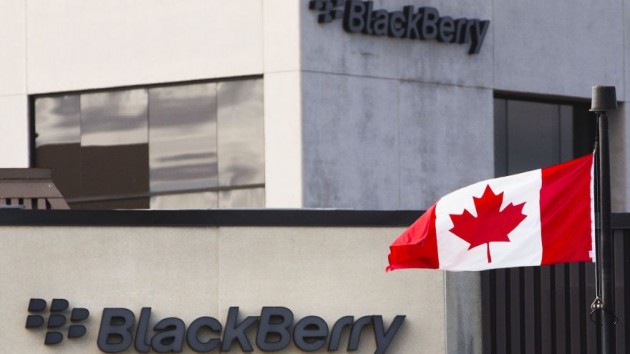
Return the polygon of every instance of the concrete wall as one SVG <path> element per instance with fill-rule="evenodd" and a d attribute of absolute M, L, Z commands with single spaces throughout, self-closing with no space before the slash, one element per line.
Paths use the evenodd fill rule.
<path fill-rule="evenodd" d="M 608 114 L 610 162 L 611 176 L 611 207 L 613 212 L 626 212 L 630 211 L 630 185 L 628 182 L 628 176 L 630 176 L 630 124 L 627 123 L 630 118 L 630 114 L 627 103 L 619 105 L 619 111 Z"/>
<path fill-rule="evenodd" d="M 624 19 L 628 19 L 628 8 L 619 1 L 596 2 L 585 0 L 578 3 L 538 1 L 454 3 L 431 1 L 374 1 L 374 7 L 396 10 L 405 5 L 434 6 L 445 16 L 491 19 L 491 25 L 479 55 L 467 55 L 464 47 L 443 44 L 346 34 L 339 19 L 329 24 L 317 24 L 317 12 L 308 10 L 304 0 L 301 13 L 302 29 L 302 101 L 304 206 L 385 209 L 425 209 L 443 195 L 462 186 L 494 176 L 494 150 L 493 97 L 494 90 L 590 99 L 592 85 L 615 85 L 620 100 L 626 99 L 628 45 L 624 39 Z M 480 294 L 478 273 L 447 274 L 446 289 L 448 353 L 481 353 Z M 611 127 L 611 144 L 616 165 L 613 169 L 613 183 L 620 192 L 615 194 L 615 210 L 628 211 L 627 175 L 628 155 L 626 114 L 623 110 Z"/>
<path fill-rule="evenodd" d="M 308 10 L 308 1 L 237 0 L 224 4 L 212 1 L 141 0 L 136 2 L 67 0 L 42 1 L 6 0 L 0 17 L 0 78 L 0 137 L 8 153 L 0 155 L 0 167 L 27 167 L 29 154 L 27 94 L 43 93 L 259 74 L 265 75 L 266 193 L 268 207 L 348 207 L 385 209 L 398 208 L 425 208 L 444 192 L 492 174 L 492 90 L 588 98 L 592 84 L 616 85 L 621 100 L 630 98 L 625 87 L 630 78 L 629 44 L 622 40 L 630 35 L 628 0 L 546 2 L 541 0 L 500 3 L 486 0 L 472 4 L 409 0 L 375 1 L 375 7 L 397 10 L 405 5 L 434 6 L 444 15 L 492 20 L 479 55 L 467 55 L 467 46 L 346 34 L 339 19 L 327 25 L 317 24 L 317 11 Z M 308 144 L 322 142 L 336 127 L 330 126 L 343 115 L 354 121 L 339 133 L 350 141 L 312 148 Z M 410 176 L 421 175 L 423 190 L 408 184 Z M 465 127 L 445 135 L 436 129 L 461 124 Z M 455 157 L 453 153 L 472 140 L 476 146 Z M 448 138 L 454 151 L 439 151 L 445 146 L 438 137 Z M 474 176 L 462 176 L 459 170 L 476 171 Z M 426 145 L 427 140 L 439 143 L 441 148 Z M 366 175 L 365 163 L 374 163 Z M 344 108 L 352 100 L 358 107 Z M 339 149 L 363 150 L 345 153 Z"/>
<path fill-rule="evenodd" d="M 425 209 L 447 192 L 481 179 L 492 177 L 494 172 L 493 143 L 493 27 L 489 29 L 479 55 L 467 55 L 467 45 L 447 45 L 432 41 L 405 40 L 345 33 L 340 19 L 328 24 L 317 24 L 318 12 L 309 10 L 306 1 L 302 1 L 302 91 L 304 207 L 330 207 L 388 209 Z M 443 16 L 493 19 L 492 1 L 476 2 L 473 6 L 435 1 L 411 2 L 417 6 L 435 6 Z M 398 11 L 410 1 L 376 1 L 374 7 Z"/>
<path fill-rule="evenodd" d="M 3 246 L 0 250 L 0 305 L 3 315 L 0 331 L 2 338 L 0 351 L 15 353 L 42 353 L 45 330 L 24 329 L 29 298 L 41 298 L 49 302 L 54 298 L 66 298 L 72 307 L 83 307 L 91 311 L 89 319 L 83 323 L 87 329 L 86 336 L 72 340 L 64 338 L 63 342 L 46 350 L 67 353 L 98 353 L 96 343 L 102 308 L 121 307 L 131 309 L 138 319 L 141 307 L 152 307 L 153 322 L 171 316 L 182 318 L 187 325 L 199 316 L 213 316 L 224 324 L 229 306 L 239 306 L 241 316 L 259 316 L 262 306 L 283 306 L 292 310 L 297 319 L 310 315 L 322 316 L 331 326 L 341 316 L 383 315 L 387 327 L 396 315 L 408 316 L 389 348 L 388 353 L 414 353 L 420 348 L 429 353 L 443 353 L 445 349 L 444 282 L 443 272 L 426 270 L 385 272 L 388 245 L 402 229 L 396 228 L 220 227 L 195 228 L 45 227 L 2 227 Z M 365 331 L 358 353 L 374 353 L 374 338 Z M 296 352 L 293 346 L 283 352 Z M 253 346 L 256 335 L 249 335 Z"/>
<path fill-rule="evenodd" d="M 542 0 L 521 0 L 506 2 L 494 2 L 493 12 L 494 50 L 494 88 L 502 90 L 591 98 L 591 85 L 613 85 L 617 87 L 619 98 L 625 98 L 624 61 L 629 49 L 623 35 L 624 27 L 628 27 L 627 14 L 624 14 L 622 0 L 609 0 L 601 1 L 581 0 L 575 1 L 567 0 L 550 2 Z"/>
<path fill-rule="evenodd" d="M 434 6 L 445 16 L 491 19 L 491 25 L 479 55 L 467 55 L 463 46 L 344 33 L 339 19 L 327 24 L 317 24 L 317 11 L 309 11 L 305 0 L 300 14 L 302 23 L 301 45 L 304 155 L 303 159 L 304 207 L 426 208 L 445 192 L 493 175 L 492 97 L 494 90 L 589 99 L 592 85 L 615 85 L 620 102 L 628 100 L 629 44 L 623 39 L 630 35 L 628 23 L 630 12 L 627 0 L 565 2 L 523 1 L 498 3 L 488 1 L 472 4 L 435 2 L 374 1 L 375 8 L 400 9 L 403 5 Z M 612 131 L 613 159 L 626 161 L 625 131 Z M 618 211 L 627 211 L 627 193 L 624 188 L 617 196 Z M 628 173 L 622 164 L 616 167 L 616 178 L 620 182 L 627 179 Z M 625 126 L 624 112 L 612 128 Z"/>

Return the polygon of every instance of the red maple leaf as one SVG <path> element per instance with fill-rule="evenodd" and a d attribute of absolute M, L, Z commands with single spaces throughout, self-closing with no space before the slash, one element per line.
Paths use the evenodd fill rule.
<path fill-rule="evenodd" d="M 483 244 L 487 244 L 487 252 L 488 264 L 492 261 L 490 253 L 489 242 L 510 242 L 508 234 L 518 226 L 526 217 L 522 212 L 525 202 L 517 205 L 509 204 L 502 211 L 500 208 L 503 201 L 503 191 L 497 195 L 493 192 L 488 184 L 481 197 L 473 197 L 474 202 L 477 214 L 477 217 L 473 216 L 466 208 L 461 215 L 454 214 L 450 214 L 450 218 L 455 226 L 449 230 L 454 234 L 470 244 L 468 250 Z"/>

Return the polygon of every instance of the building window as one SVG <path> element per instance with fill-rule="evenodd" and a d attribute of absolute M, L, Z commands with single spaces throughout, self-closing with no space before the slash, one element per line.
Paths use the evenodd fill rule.
<path fill-rule="evenodd" d="M 494 99 L 495 145 L 495 176 L 503 176 L 535 169 L 563 162 L 593 152 L 595 132 L 595 119 L 589 111 L 589 102 L 557 102 L 542 100 L 530 100 L 501 96 Z"/>
<path fill-rule="evenodd" d="M 53 179 L 72 209 L 174 209 L 264 207 L 265 192 L 264 181 L 263 91 L 262 79 L 248 79 L 90 92 L 34 96 L 32 100 L 35 134 L 34 166 L 52 169 Z"/>

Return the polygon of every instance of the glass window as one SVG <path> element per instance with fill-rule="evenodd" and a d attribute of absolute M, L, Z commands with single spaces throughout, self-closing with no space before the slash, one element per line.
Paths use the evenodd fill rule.
<path fill-rule="evenodd" d="M 149 208 L 148 194 L 149 190 L 148 157 L 148 113 L 147 108 L 148 98 L 146 89 L 136 89 L 107 92 L 81 94 L 81 194 L 87 208 Z M 105 200 L 109 200 L 108 204 L 98 204 Z M 114 201 L 119 199 L 120 205 Z"/>
<path fill-rule="evenodd" d="M 165 209 L 232 208 L 264 208 L 264 139 L 262 79 L 248 79 L 140 88 L 34 97 L 35 166 L 52 169 L 55 182 L 73 209 L 129 209 L 142 208 Z"/>
<path fill-rule="evenodd" d="M 171 194 L 155 195 L 151 197 L 151 209 L 161 209 L 165 210 L 184 209 L 207 209 L 213 206 L 218 206 L 218 192 L 209 191 L 210 192 L 183 193 Z"/>
<path fill-rule="evenodd" d="M 203 189 L 217 187 L 218 183 L 217 168 L 217 131 L 216 84 L 211 82 L 206 84 L 175 86 L 149 89 L 149 111 L 151 112 L 149 128 L 151 191 L 156 192 Z"/>
<path fill-rule="evenodd" d="M 594 119 L 588 119 L 588 104 L 579 102 L 571 103 L 537 102 L 537 101 L 506 98 L 495 98 L 495 171 L 497 176 L 509 175 L 559 163 L 586 154 L 591 151 L 593 147 L 595 127 Z"/>
<path fill-rule="evenodd" d="M 75 198 L 81 195 L 80 190 L 80 141 L 81 137 L 80 126 L 80 95 L 65 95 L 64 96 L 44 97 L 35 101 L 34 112 L 38 118 L 35 122 L 36 135 L 35 139 L 36 153 L 35 166 L 51 169 L 56 186 L 67 199 Z"/>
<path fill-rule="evenodd" d="M 219 208 L 264 208 L 265 204 L 265 192 L 264 188 L 249 188 L 245 189 L 238 189 L 224 190 L 219 193 Z"/>
<path fill-rule="evenodd" d="M 262 80 L 254 80 L 250 81 L 235 81 L 218 83 L 218 122 L 219 186 L 233 186 L 264 183 L 264 135 L 262 93 Z"/>

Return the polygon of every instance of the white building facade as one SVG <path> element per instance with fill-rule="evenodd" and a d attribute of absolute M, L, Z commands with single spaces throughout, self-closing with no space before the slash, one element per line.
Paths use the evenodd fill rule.
<path fill-rule="evenodd" d="M 543 1 L 513 4 L 418 1 L 373 2 L 373 10 L 402 11 L 404 6 L 434 7 L 441 17 L 476 19 L 490 22 L 477 54 L 468 54 L 470 45 L 346 32 L 341 19 L 318 24 L 318 15 L 326 11 L 309 9 L 309 1 L 165 1 L 155 2 L 31 1 L 7 0 L 2 11 L 0 109 L 5 152 L 0 158 L 2 167 L 27 167 L 34 165 L 34 107 L 28 108 L 34 97 L 186 83 L 253 78 L 261 80 L 264 118 L 264 207 L 331 207 L 373 209 L 424 209 L 445 193 L 470 182 L 494 176 L 496 94 L 578 101 L 589 100 L 593 84 L 616 86 L 618 98 L 622 103 L 629 98 L 625 88 L 630 76 L 626 41 L 628 11 L 625 1 L 550 5 Z M 625 111 L 622 106 L 619 118 L 611 121 L 614 175 L 622 186 L 627 170 Z M 627 210 L 627 188 L 616 194 L 614 209 Z"/>
<path fill-rule="evenodd" d="M 164 1 L 3 0 L 0 15 L 0 136 L 3 146 L 0 167 L 50 167 L 42 156 L 64 161 L 79 159 L 70 167 L 52 171 L 56 184 L 64 186 L 63 173 L 75 171 L 77 189 L 66 192 L 78 208 L 121 208 L 111 200 L 146 199 L 138 204 L 123 204 L 131 208 L 343 208 L 373 210 L 424 210 L 444 194 L 472 182 L 564 160 L 588 151 L 592 145 L 591 116 L 587 111 L 593 85 L 615 86 L 620 107 L 610 120 L 614 211 L 629 212 L 630 130 L 625 102 L 630 98 L 630 2 L 626 0 L 584 1 L 441 1 L 431 0 L 353 1 L 299 0 Z M 479 282 L 477 274 L 451 274 L 444 276 L 447 338 L 466 338 L 450 349 L 452 353 L 480 352 L 479 333 Z M 112 179 L 111 171 L 128 176 L 133 168 L 139 188 L 124 189 L 135 182 L 119 182 L 125 188 L 93 191 Z M 191 112 L 191 103 L 198 104 L 213 117 L 205 123 L 177 121 Z M 231 143 L 242 146 L 254 165 L 241 164 L 239 152 L 223 154 Z M 178 139 L 190 143 L 207 141 L 213 147 L 178 151 Z M 176 118 L 166 123 L 175 138 L 159 134 L 160 118 L 167 116 Z M 114 116 L 131 118 L 121 128 L 108 126 Z M 255 117 L 239 126 L 230 126 L 231 117 Z M 113 145 L 139 148 L 118 150 L 85 149 Z M 70 150 L 43 150 L 62 141 Z M 68 129 L 66 117 L 74 117 L 77 123 Z M 201 132 L 217 130 L 207 140 Z"/>

